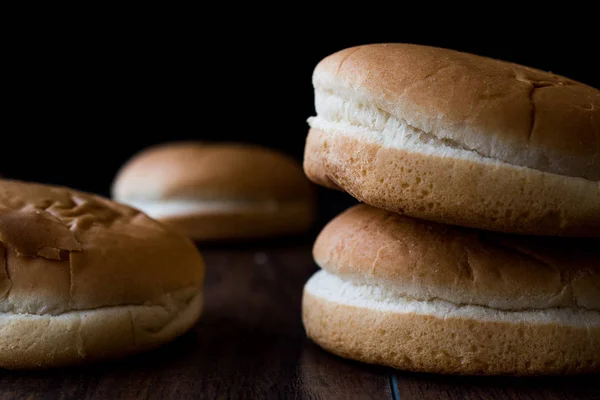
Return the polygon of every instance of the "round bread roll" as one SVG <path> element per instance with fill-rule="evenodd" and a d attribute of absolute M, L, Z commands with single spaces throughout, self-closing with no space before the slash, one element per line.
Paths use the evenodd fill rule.
<path fill-rule="evenodd" d="M 350 48 L 331 55 L 318 64 L 313 75 L 317 116 L 309 119 L 311 128 L 307 139 L 304 164 L 305 172 L 315 183 L 343 190 L 367 204 L 419 218 L 462 226 L 513 233 L 558 236 L 600 236 L 600 90 L 557 75 L 510 63 L 444 49 L 406 44 L 381 44 Z"/>
<path fill-rule="evenodd" d="M 249 239 L 302 233 L 310 228 L 314 217 L 314 193 L 310 182 L 305 176 L 300 165 L 289 157 L 277 151 L 253 145 L 218 143 L 180 142 L 151 147 L 134 156 L 119 172 L 112 187 L 112 197 L 117 201 L 136 207 L 156 219 L 175 227 L 195 240 Z"/>
<path fill-rule="evenodd" d="M 4 267 L 0 269 L 0 368 L 23 369 L 62 366 L 125 356 L 158 346 L 182 334 L 195 324 L 201 314 L 204 265 L 201 255 L 189 240 L 134 209 L 97 196 L 59 187 L 0 180 L 0 258 Z"/>
<path fill-rule="evenodd" d="M 405 370 L 455 374 L 519 375 L 566 374 L 600 372 L 600 242 L 596 239 L 549 238 L 523 236 L 519 237 L 455 227 L 424 221 L 359 204 L 339 215 L 322 230 L 314 245 L 314 259 L 321 268 L 305 285 L 303 300 L 303 319 L 307 335 L 323 348 L 343 357 Z"/>

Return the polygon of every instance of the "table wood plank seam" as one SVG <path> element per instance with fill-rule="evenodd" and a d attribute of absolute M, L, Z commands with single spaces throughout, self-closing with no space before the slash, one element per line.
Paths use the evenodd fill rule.
<path fill-rule="evenodd" d="M 395 372 L 391 372 L 389 376 L 390 390 L 392 395 L 392 399 L 395 400 L 399 400 L 401 399 L 399 391 L 398 379 L 396 374 Z"/>

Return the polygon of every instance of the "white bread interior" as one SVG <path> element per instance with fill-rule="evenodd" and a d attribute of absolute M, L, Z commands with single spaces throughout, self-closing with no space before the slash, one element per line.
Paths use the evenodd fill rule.
<path fill-rule="evenodd" d="M 142 211 L 148 215 L 156 219 L 160 219 L 169 217 L 218 213 L 238 213 L 251 211 L 269 213 L 276 213 L 285 208 L 300 208 L 305 207 L 305 201 L 294 201 L 280 202 L 273 200 L 238 200 L 225 198 L 225 199 L 194 200 L 190 199 L 169 199 L 161 201 L 151 200 L 147 201 L 143 200 L 132 200 L 127 204 Z"/>
<path fill-rule="evenodd" d="M 388 292 L 385 288 L 374 285 L 358 285 L 321 270 L 311 278 L 305 287 L 302 303 L 303 322 L 308 337 L 323 348 L 342 357 L 409 371 L 469 375 L 509 375 L 518 376 L 596 373 L 600 371 L 600 312 L 582 309 L 554 309 L 515 311 L 497 310 L 480 306 L 455 304 L 440 300 L 419 301 Z"/>
<path fill-rule="evenodd" d="M 202 311 L 203 293 L 194 287 L 166 294 L 148 304 L 108 306 L 94 309 L 66 311 L 61 314 L 0 312 L 0 362 L 3 368 L 20 369 L 31 369 L 73 365 L 81 363 L 112 359 L 134 354 L 157 347 L 185 333 L 196 323 Z"/>
<path fill-rule="evenodd" d="M 583 308 L 548 308 L 511 311 L 476 305 L 454 303 L 440 299 L 418 300 L 384 285 L 364 283 L 358 283 L 339 277 L 324 270 L 320 270 L 311 277 L 306 285 L 305 290 L 312 295 L 329 301 L 346 305 L 378 311 L 405 314 L 416 314 L 436 317 L 441 319 L 452 318 L 462 318 L 489 322 L 498 321 L 512 323 L 545 324 L 567 325 L 582 328 L 588 328 L 600 329 L 600 312 Z"/>
<path fill-rule="evenodd" d="M 508 163 L 496 158 L 485 155 L 451 140 L 435 132 L 426 132 L 408 124 L 408 122 L 397 117 L 366 101 L 359 91 L 342 90 L 343 96 L 338 92 L 317 87 L 315 91 L 315 106 L 317 115 L 308 119 L 309 125 L 313 128 L 326 132 L 336 132 L 344 135 L 392 149 L 404 150 L 425 155 L 471 161 L 497 167 L 508 167 L 524 170 L 531 170 L 530 168 L 515 164 Z"/>

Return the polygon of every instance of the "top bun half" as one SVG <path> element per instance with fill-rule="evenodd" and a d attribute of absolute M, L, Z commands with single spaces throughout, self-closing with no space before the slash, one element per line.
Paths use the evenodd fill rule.
<path fill-rule="evenodd" d="M 204 276 L 204 262 L 198 251 L 189 240 L 136 210 L 100 197 L 66 188 L 4 180 L 0 181 L 0 261 L 4 267 L 0 269 L 0 312 L 4 315 L 58 315 L 69 312 L 135 305 L 160 305 L 168 301 L 187 302 L 200 292 Z"/>
<path fill-rule="evenodd" d="M 314 70 L 313 79 L 316 94 L 317 120 L 312 123 L 313 128 L 323 129 L 327 122 L 338 122 L 343 119 L 349 124 L 378 130 L 394 119 L 419 131 L 426 139 L 448 147 L 467 151 L 479 156 L 555 174 L 595 181 L 600 180 L 600 91 L 594 88 L 559 75 L 511 63 L 441 48 L 407 44 L 379 44 L 348 48 L 323 59 Z"/>

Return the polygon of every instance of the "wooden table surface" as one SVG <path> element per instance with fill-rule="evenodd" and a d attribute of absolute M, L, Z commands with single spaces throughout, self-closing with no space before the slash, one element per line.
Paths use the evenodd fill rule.
<path fill-rule="evenodd" d="M 194 329 L 177 340 L 157 350 L 125 360 L 83 367 L 33 372 L 0 371 L 0 399 L 289 399 L 529 399 L 600 399 L 600 376 L 563 377 L 518 379 L 512 378 L 459 377 L 401 372 L 342 359 L 324 352 L 305 338 L 300 316 L 300 298 L 303 284 L 317 268 L 312 261 L 310 244 L 279 243 L 207 248 L 200 247 L 207 263 L 205 311 L 201 320 Z"/>

